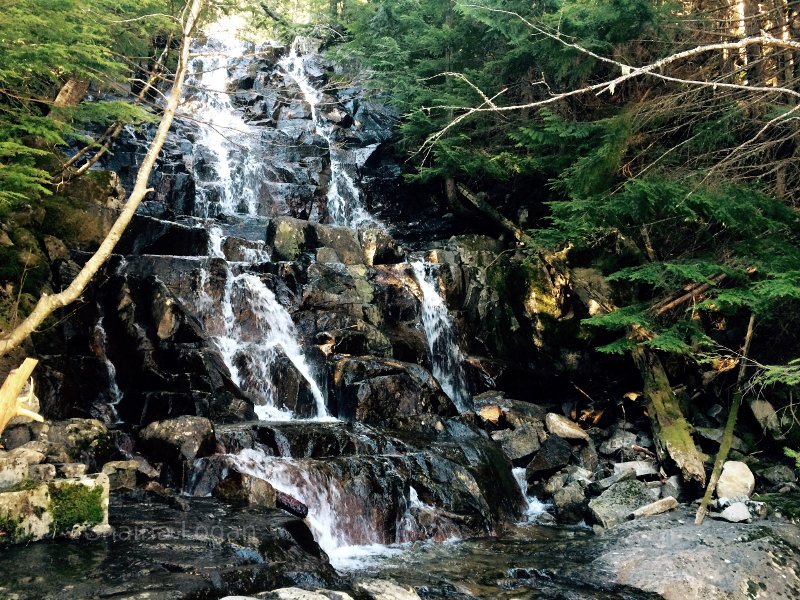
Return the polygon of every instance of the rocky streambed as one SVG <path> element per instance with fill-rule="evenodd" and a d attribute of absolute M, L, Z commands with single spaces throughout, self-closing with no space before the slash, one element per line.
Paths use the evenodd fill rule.
<path fill-rule="evenodd" d="M 46 423 L 13 422 L 0 438 L 0 596 L 12 598 L 219 598 L 233 593 L 312 600 L 323 598 L 789 598 L 797 596 L 797 527 L 752 493 L 797 493 L 795 469 L 755 458 L 739 439 L 712 517 L 699 529 L 692 525 L 691 503 L 699 491 L 683 484 L 674 466 L 659 461 L 641 402 L 608 374 L 583 373 L 612 408 L 599 408 L 573 380 L 583 370 L 583 349 L 565 334 L 588 309 L 553 274 L 536 269 L 478 219 L 464 218 L 453 236 L 455 216 L 434 199 L 404 198 L 390 149 L 396 115 L 388 105 L 364 93 L 357 78 L 344 85 L 313 40 L 257 47 L 224 37 L 200 47 L 190 94 L 151 183 L 157 192 L 143 206 L 111 261 L 76 310 L 31 343 L 43 362 L 37 374 L 38 404 Z M 101 173 L 63 221 L 75 229 L 66 243 L 49 234 L 42 242 L 54 289 L 69 281 L 117 209 L 149 132 L 131 129 Z M 717 405 L 694 416 L 696 443 L 715 453 L 726 411 Z M 27 215 L 51 224 L 55 214 Z"/>

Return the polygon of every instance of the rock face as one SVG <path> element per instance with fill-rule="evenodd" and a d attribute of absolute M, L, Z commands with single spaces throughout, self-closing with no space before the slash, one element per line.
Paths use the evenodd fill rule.
<path fill-rule="evenodd" d="M 755 487 L 755 477 L 749 468 L 745 463 L 737 461 L 728 461 L 723 465 L 723 469 L 716 487 L 717 497 L 733 498 L 739 496 L 751 496 Z"/>

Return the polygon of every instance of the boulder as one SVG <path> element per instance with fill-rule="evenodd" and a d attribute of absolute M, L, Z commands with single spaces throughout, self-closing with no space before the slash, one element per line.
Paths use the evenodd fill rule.
<path fill-rule="evenodd" d="M 614 484 L 600 495 L 589 502 L 588 506 L 594 520 L 604 528 L 610 528 L 627 520 L 628 516 L 638 509 L 651 503 L 653 499 L 652 495 L 646 484 L 635 479 L 628 479 Z"/>
<path fill-rule="evenodd" d="M 95 419 L 82 419 L 74 418 L 63 421 L 57 421 L 50 423 L 48 427 L 42 430 L 41 440 L 48 442 L 48 461 L 56 463 L 82 463 L 88 465 L 89 469 L 93 471 L 98 470 L 112 452 L 108 429 L 103 423 Z"/>
<path fill-rule="evenodd" d="M 402 427 L 420 416 L 455 416 L 457 411 L 451 400 L 445 395 L 431 374 L 419 365 L 371 356 L 336 356 L 331 363 L 334 393 L 336 400 L 336 415 L 342 419 L 376 425 L 392 425 Z"/>
<path fill-rule="evenodd" d="M 17 485 L 26 479 L 28 475 L 29 465 L 21 456 L 13 457 L 7 453 L 0 453 L 0 490 L 11 488 Z"/>
<path fill-rule="evenodd" d="M 110 533 L 108 522 L 109 484 L 105 473 L 77 478 L 63 479 L 23 486 L 19 489 L 0 493 L 0 545 L 41 540 L 45 538 L 58 537 L 76 538 L 87 532 L 97 535 Z"/>
<path fill-rule="evenodd" d="M 327 260 L 326 262 L 338 262 L 349 265 L 360 264 L 367 264 L 367 259 L 359 241 L 358 233 L 354 230 L 348 227 L 342 227 L 319 224 L 313 224 L 313 230 L 316 237 L 315 244 L 318 247 L 326 247 L 333 251 L 338 261 Z"/>
<path fill-rule="evenodd" d="M 295 260 L 304 252 L 314 248 L 314 227 L 307 221 L 284 216 L 271 220 L 267 229 L 266 240 L 267 245 L 272 249 L 272 260 L 282 260 L 291 261 Z"/>
<path fill-rule="evenodd" d="M 355 581 L 353 585 L 354 590 L 364 595 L 364 597 L 370 600 L 420 600 L 419 596 L 413 589 L 400 586 L 395 583 L 389 581 L 377 579 Z"/>
<path fill-rule="evenodd" d="M 578 424 L 563 416 L 555 413 L 548 413 L 545 418 L 545 424 L 547 429 L 552 435 L 569 440 L 576 440 L 589 441 L 589 434 L 581 428 Z"/>
<path fill-rule="evenodd" d="M 111 491 L 123 490 L 124 489 L 130 490 L 135 488 L 137 483 L 137 474 L 139 463 L 135 460 L 124 460 L 122 461 L 112 461 L 103 465 L 102 470 L 109 478 L 109 484 Z"/>
<path fill-rule="evenodd" d="M 609 438 L 600 445 L 599 452 L 604 455 L 611 456 L 623 449 L 630 449 L 630 447 L 637 443 L 637 436 L 635 433 L 621 429 L 617 429 Z"/>
<path fill-rule="evenodd" d="M 234 471 L 218 484 L 212 492 L 214 496 L 230 504 L 246 506 L 257 506 L 267 508 L 276 508 L 276 491 L 271 484 L 264 480 L 256 477 Z"/>
<path fill-rule="evenodd" d="M 796 477 L 794 471 L 790 468 L 784 465 L 774 465 L 760 472 L 759 475 L 769 482 L 771 485 L 776 486 L 783 484 L 796 482 Z"/>
<path fill-rule="evenodd" d="M 207 456 L 215 451 L 215 437 L 213 425 L 209 419 L 203 417 L 187 416 L 183 416 L 172 419 L 151 423 L 139 433 L 139 440 L 152 456 L 162 454 L 164 458 L 174 459 L 179 458 L 190 461 L 198 457 Z"/>
<path fill-rule="evenodd" d="M 540 478 L 568 465 L 571 457 L 572 448 L 568 441 L 556 436 L 550 435 L 545 441 L 539 450 L 526 468 L 526 477 L 529 482 Z"/>
<path fill-rule="evenodd" d="M 724 463 L 722 472 L 717 483 L 716 492 L 718 498 L 733 498 L 739 496 L 745 496 L 749 497 L 753 492 L 755 487 L 755 478 L 749 467 L 745 463 L 738 461 L 728 461 Z"/>
<path fill-rule="evenodd" d="M 554 492 L 553 499 L 556 515 L 561 523 L 572 524 L 578 523 L 584 519 L 587 503 L 584 487 L 577 482 L 574 482 Z"/>
<path fill-rule="evenodd" d="M 28 477 L 31 481 L 40 482 L 49 481 L 56 478 L 56 469 L 55 465 L 49 464 L 39 464 L 35 465 L 29 465 Z"/>
<path fill-rule="evenodd" d="M 724 509 L 719 515 L 720 518 L 729 522 L 735 523 L 744 522 L 748 522 L 753 518 L 746 504 L 742 502 L 735 502 Z"/>
<path fill-rule="evenodd" d="M 496 431 L 491 434 L 492 439 L 500 445 L 503 452 L 516 466 L 522 466 L 530 462 L 531 458 L 541 447 L 539 440 L 539 431 L 533 426 L 529 424 L 525 424 L 515 429 L 508 429 Z"/>
<path fill-rule="evenodd" d="M 614 475 L 619 474 L 630 469 L 633 469 L 637 478 L 649 477 L 658 475 L 658 467 L 654 460 L 638 460 L 637 461 L 633 461 L 618 463 L 614 464 Z"/>

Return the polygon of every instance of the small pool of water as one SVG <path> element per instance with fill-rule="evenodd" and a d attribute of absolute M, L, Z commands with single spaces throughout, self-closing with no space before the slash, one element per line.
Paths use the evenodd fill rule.
<path fill-rule="evenodd" d="M 390 579 L 402 584 L 415 587 L 423 598 L 499 600 L 547 599 L 580 600 L 643 600 L 661 597 L 614 583 L 610 574 L 599 572 L 592 565 L 597 549 L 597 538 L 586 528 L 557 528 L 523 523 L 493 537 L 484 537 L 438 543 L 422 542 L 389 547 L 359 556 L 357 551 L 351 553 L 347 561 L 337 560 L 340 572 L 357 577 L 373 577 Z"/>

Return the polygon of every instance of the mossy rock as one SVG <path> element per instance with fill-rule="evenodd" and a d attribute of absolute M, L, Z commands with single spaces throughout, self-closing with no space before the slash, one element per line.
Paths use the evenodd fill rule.
<path fill-rule="evenodd" d="M 769 493 L 754 496 L 753 499 L 765 503 L 774 511 L 778 511 L 785 516 L 794 519 L 800 519 L 800 493 Z"/>
<path fill-rule="evenodd" d="M 104 521 L 105 515 L 103 504 L 103 488 L 98 486 L 91 487 L 78 483 L 56 484 L 50 485 L 50 504 L 48 509 L 53 519 L 53 530 L 55 534 L 67 534 L 76 526 L 91 526 L 100 524 Z"/>

